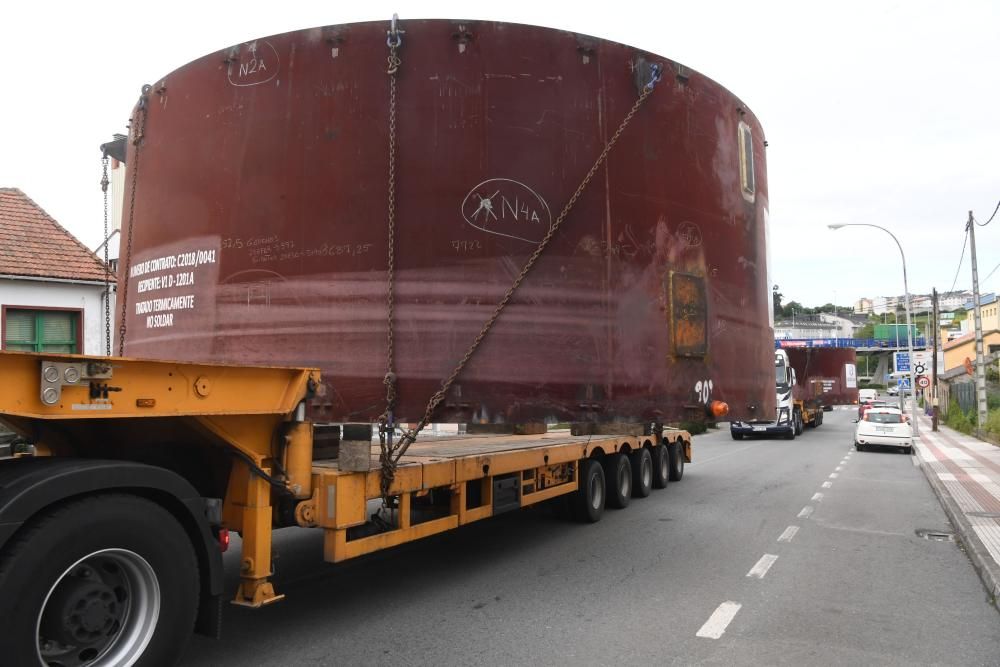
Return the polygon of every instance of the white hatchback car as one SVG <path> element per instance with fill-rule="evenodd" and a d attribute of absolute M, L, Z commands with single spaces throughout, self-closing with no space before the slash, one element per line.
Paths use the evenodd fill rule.
<path fill-rule="evenodd" d="M 872 446 L 880 446 L 897 448 L 906 453 L 911 453 L 913 441 L 912 428 L 906 417 L 903 416 L 900 410 L 895 408 L 878 407 L 867 409 L 862 419 L 858 421 L 854 438 L 855 448 L 860 451 Z"/>

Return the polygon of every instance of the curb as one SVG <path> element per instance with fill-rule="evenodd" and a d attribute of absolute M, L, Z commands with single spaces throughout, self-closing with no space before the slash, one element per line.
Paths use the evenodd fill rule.
<path fill-rule="evenodd" d="M 930 466 L 925 464 L 921 457 L 919 465 L 952 524 L 958 532 L 965 552 L 982 582 L 989 596 L 989 603 L 999 611 L 998 602 L 1000 595 L 1000 565 L 995 562 L 983 543 L 975 533 L 971 524 L 940 480 L 936 476 Z"/>

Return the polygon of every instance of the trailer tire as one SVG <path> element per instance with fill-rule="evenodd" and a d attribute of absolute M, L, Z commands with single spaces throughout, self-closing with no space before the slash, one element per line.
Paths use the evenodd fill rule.
<path fill-rule="evenodd" d="M 684 454 L 682 448 L 682 441 L 678 440 L 668 445 L 669 464 L 669 477 L 670 481 L 679 481 L 683 478 L 685 463 Z"/>
<path fill-rule="evenodd" d="M 77 499 L 33 518 L 0 554 L 0 616 L 6 625 L 0 636 L 0 654 L 6 664 L 89 664 L 100 657 L 103 664 L 169 665 L 177 663 L 192 631 L 198 603 L 199 572 L 194 550 L 184 529 L 168 511 L 150 500 L 129 494 L 110 494 Z"/>
<path fill-rule="evenodd" d="M 667 487 L 669 476 L 669 455 L 665 445 L 661 444 L 654 447 L 652 453 L 652 468 L 653 472 L 652 487 L 658 489 L 663 489 Z"/>
<path fill-rule="evenodd" d="M 617 509 L 624 509 L 629 505 L 632 493 L 632 470 L 627 456 L 620 452 L 606 455 L 604 461 L 604 469 L 608 494 L 608 506 Z"/>
<path fill-rule="evenodd" d="M 653 474 L 653 464 L 651 455 L 649 449 L 643 447 L 632 453 L 629 458 L 632 471 L 632 493 L 633 497 L 644 498 L 649 496 L 652 488 Z"/>
<path fill-rule="evenodd" d="M 606 482 L 603 468 L 597 460 L 591 459 L 585 459 L 580 462 L 579 487 L 577 491 L 573 493 L 570 499 L 570 505 L 573 516 L 578 522 L 593 523 L 599 521 L 605 508 L 606 498 Z"/>

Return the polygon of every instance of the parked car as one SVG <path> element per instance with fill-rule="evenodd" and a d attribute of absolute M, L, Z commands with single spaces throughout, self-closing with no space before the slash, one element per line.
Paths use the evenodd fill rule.
<path fill-rule="evenodd" d="M 854 437 L 854 445 L 858 452 L 874 446 L 896 448 L 903 452 L 912 453 L 913 438 L 911 424 L 898 408 L 875 406 L 867 408 L 862 418 L 858 421 Z"/>

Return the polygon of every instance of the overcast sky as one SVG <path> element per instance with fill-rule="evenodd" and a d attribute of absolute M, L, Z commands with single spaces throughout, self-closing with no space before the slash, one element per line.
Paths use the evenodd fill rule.
<path fill-rule="evenodd" d="M 702 72 L 740 96 L 761 120 L 768 142 L 772 275 L 788 302 L 853 304 L 860 297 L 903 293 L 900 255 L 887 234 L 871 228 L 826 229 L 829 223 L 875 223 L 889 228 L 899 237 L 906 255 L 911 293 L 947 290 L 955 278 L 969 209 L 984 223 L 1000 199 L 1000 2 L 840 2 L 834 3 L 720 2 L 599 3 L 378 1 L 348 2 L 247 2 L 162 2 L 10 3 L 0 23 L 0 62 L 4 63 L 0 104 L 0 187 L 19 187 L 91 248 L 100 244 L 103 227 L 99 145 L 123 130 L 142 86 L 202 55 L 258 37 L 313 26 L 391 18 L 468 18 L 530 23 L 596 35 L 652 51 Z M 1000 263 L 1000 213 L 991 225 L 976 228 L 981 279 Z M 971 288 L 968 250 L 955 288 Z M 981 286 L 983 291 L 1000 291 L 1000 268 Z"/>

